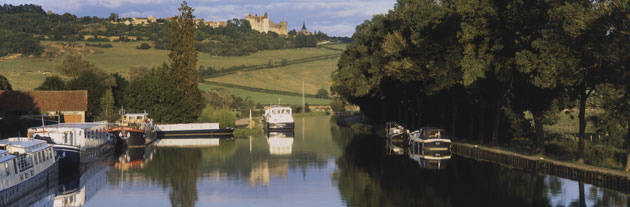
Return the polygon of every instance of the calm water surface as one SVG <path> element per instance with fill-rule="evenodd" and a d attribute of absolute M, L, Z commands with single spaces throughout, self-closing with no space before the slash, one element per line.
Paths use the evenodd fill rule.
<path fill-rule="evenodd" d="M 55 195 L 55 206 L 83 204 L 87 206 L 483 206 L 578 206 L 582 204 L 590 206 L 627 206 L 626 194 L 551 176 L 534 174 L 456 156 L 444 163 L 439 171 L 423 169 L 417 162 L 405 156 L 388 156 L 381 137 L 370 135 L 356 135 L 350 129 L 337 126 L 332 118 L 325 116 L 312 117 L 296 118 L 296 129 L 293 136 L 268 138 L 264 136 L 243 139 L 219 140 L 216 146 L 196 148 L 172 148 L 153 146 L 142 148 L 128 149 L 105 166 L 93 165 L 77 179 L 59 182 L 59 187 L 65 192 Z"/>

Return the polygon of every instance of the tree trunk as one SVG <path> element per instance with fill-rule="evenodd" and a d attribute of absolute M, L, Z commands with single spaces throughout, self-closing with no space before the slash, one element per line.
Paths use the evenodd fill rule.
<path fill-rule="evenodd" d="M 536 111 L 532 112 L 534 120 L 534 124 L 536 136 L 536 142 L 535 140 L 536 148 L 535 152 L 541 155 L 544 153 L 544 137 L 543 116 L 543 112 L 539 111 Z"/>
<path fill-rule="evenodd" d="M 482 106 L 478 116 L 478 141 L 479 143 L 483 143 L 484 142 L 485 134 L 485 111 L 483 106 Z"/>
<path fill-rule="evenodd" d="M 627 157 L 625 169 L 626 172 L 630 171 L 630 120 L 628 120 L 628 128 L 627 135 L 625 141 L 627 153 Z"/>
<path fill-rule="evenodd" d="M 451 123 L 450 134 L 453 138 L 455 136 L 457 119 L 458 106 L 458 102 L 456 98 L 455 97 L 457 96 L 453 96 L 451 112 Z"/>
<path fill-rule="evenodd" d="M 577 157 L 576 161 L 579 163 L 584 163 L 584 149 L 586 120 L 585 119 L 585 110 L 587 97 L 586 90 L 587 89 L 583 88 L 580 95 L 579 106 L 579 131 L 578 138 L 579 136 L 578 150 Z"/>
<path fill-rule="evenodd" d="M 492 135 L 491 144 L 494 145 L 498 145 L 499 127 L 501 115 L 501 107 L 502 105 L 500 101 L 497 101 L 495 110 L 494 114 Z"/>

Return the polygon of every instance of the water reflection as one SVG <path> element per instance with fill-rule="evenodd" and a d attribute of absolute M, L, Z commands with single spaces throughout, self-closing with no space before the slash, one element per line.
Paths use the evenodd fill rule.
<path fill-rule="evenodd" d="M 282 132 L 269 132 L 267 135 L 266 139 L 269 146 L 269 151 L 271 155 L 290 155 L 292 151 L 292 147 L 294 140 L 294 132 L 292 131 L 284 131 Z"/>
<path fill-rule="evenodd" d="M 107 184 L 107 175 L 110 169 L 106 162 L 95 162 L 93 163 L 88 163 L 83 172 L 77 173 L 78 171 L 69 170 L 61 171 L 59 190 L 54 198 L 54 207 L 78 206 L 82 206 L 100 190 Z"/>
<path fill-rule="evenodd" d="M 408 154 L 398 155 L 389 153 L 383 138 L 379 136 L 355 134 L 352 129 L 336 125 L 334 120 L 327 117 L 306 117 L 303 122 L 300 118 L 296 124 L 308 123 L 303 128 L 297 125 L 295 133 L 269 136 L 261 136 L 244 139 L 219 139 L 215 145 L 202 147 L 169 147 L 149 146 L 145 148 L 131 148 L 124 151 L 110 163 L 106 163 L 99 168 L 89 167 L 85 172 L 75 175 L 79 179 L 69 183 L 51 184 L 54 194 L 43 190 L 31 198 L 46 206 L 56 205 L 117 206 L 245 206 L 260 205 L 283 206 L 508 206 L 627 206 L 627 194 L 552 176 L 524 172 L 491 163 L 455 156 L 438 164 Z M 289 141 L 276 145 L 275 139 L 294 139 L 289 146 Z M 440 168 L 440 170 L 427 170 L 427 168 Z M 275 150 L 276 146 L 280 148 L 289 150 Z"/>

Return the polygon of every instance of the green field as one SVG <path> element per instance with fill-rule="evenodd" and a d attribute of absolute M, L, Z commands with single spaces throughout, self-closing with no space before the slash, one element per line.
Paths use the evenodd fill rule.
<path fill-rule="evenodd" d="M 298 96 L 290 96 L 259 92 L 252 91 L 233 88 L 211 85 L 204 84 L 200 84 L 200 89 L 204 91 L 216 88 L 223 88 L 227 90 L 231 93 L 240 96 L 244 98 L 247 97 L 251 97 L 255 102 L 259 102 L 263 104 L 278 104 L 278 98 L 280 98 L 280 104 L 302 104 L 302 98 Z M 305 102 L 311 105 L 322 105 L 329 104 L 331 100 L 312 98 L 305 98 Z"/>
<path fill-rule="evenodd" d="M 295 64 L 287 66 L 246 72 L 234 74 L 209 79 L 207 80 L 218 82 L 250 87 L 302 93 L 302 80 L 304 80 L 305 94 L 316 94 L 318 89 L 323 88 L 327 90 L 330 88 L 330 74 L 337 66 L 338 58 L 328 59 L 310 62 Z"/>
<path fill-rule="evenodd" d="M 108 48 L 88 47 L 96 51 L 96 54 L 85 55 L 85 58 L 99 67 L 110 73 L 117 72 L 126 76 L 130 67 L 135 67 L 144 66 L 149 67 L 158 66 L 167 61 L 168 50 L 158 50 L 154 49 L 144 50 L 139 50 L 135 48 L 141 42 L 111 42 L 114 48 Z M 269 60 L 277 63 L 284 59 L 288 61 L 316 56 L 336 54 L 340 52 L 322 48 L 302 48 L 300 49 L 291 49 L 271 50 L 261 51 L 248 56 L 239 56 L 225 57 L 211 56 L 206 53 L 199 53 L 198 60 L 199 58 L 198 66 L 210 66 L 217 69 L 243 65 L 260 65 L 267 64 Z M 36 57 L 32 58 L 20 58 L 13 60 L 0 60 L 0 74 L 7 77 L 15 90 L 28 90 L 39 86 L 46 76 L 52 74 L 56 74 L 56 66 L 60 64 L 62 57 L 51 58 L 41 57 Z M 42 41 L 42 45 L 47 45 L 56 42 L 48 41 Z M 328 83 L 329 77 L 321 81 Z M 86 42 L 77 42 L 77 44 L 84 45 Z M 330 45 L 336 47 L 340 47 L 337 45 Z"/>

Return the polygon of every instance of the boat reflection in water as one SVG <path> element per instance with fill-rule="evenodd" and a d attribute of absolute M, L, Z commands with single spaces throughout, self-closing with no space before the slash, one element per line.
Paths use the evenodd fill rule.
<path fill-rule="evenodd" d="M 139 168 L 141 169 L 148 165 L 152 161 L 155 150 L 155 144 L 153 143 L 143 147 L 131 147 L 126 149 L 124 154 L 120 156 L 115 164 L 115 168 L 122 171 L 127 171 L 133 169 Z"/>
<path fill-rule="evenodd" d="M 73 171 L 63 175 L 60 181 L 59 189 L 55 198 L 54 199 L 54 207 L 79 206 L 84 206 L 88 200 L 92 197 L 107 184 L 107 176 L 110 168 L 106 162 L 98 162 L 96 163 L 90 163 L 85 170 L 79 175 L 72 173 Z"/>
<path fill-rule="evenodd" d="M 292 152 L 292 147 L 294 140 L 294 132 L 292 131 L 275 131 L 273 132 L 269 132 L 267 135 L 266 139 L 269 146 L 269 150 L 271 155 L 290 155 Z"/>

